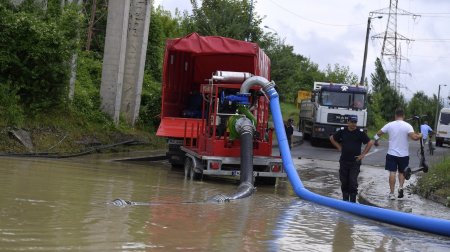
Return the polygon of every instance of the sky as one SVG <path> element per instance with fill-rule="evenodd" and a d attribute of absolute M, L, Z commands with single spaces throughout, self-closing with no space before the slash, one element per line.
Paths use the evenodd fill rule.
<path fill-rule="evenodd" d="M 317 63 L 320 69 L 325 69 L 328 64 L 333 65 L 348 66 L 351 72 L 355 74 L 360 78 L 362 70 L 367 23 L 370 13 L 388 9 L 390 1 L 386 0 L 288 0 L 256 0 L 255 13 L 263 19 L 261 26 L 266 32 L 272 32 L 277 34 L 281 40 L 294 47 L 294 52 L 310 58 L 312 62 Z M 400 72 L 397 76 L 398 90 L 409 100 L 417 91 L 422 91 L 428 96 L 436 95 L 441 84 L 440 98 L 450 97 L 450 27 L 450 1 L 444 0 L 398 0 L 398 9 L 417 15 L 397 15 L 397 33 L 410 40 L 398 40 L 401 55 L 403 59 L 400 63 Z M 383 15 L 381 19 L 371 19 L 371 27 L 367 53 L 366 76 L 370 82 L 370 74 L 374 72 L 374 62 L 377 57 L 382 58 L 385 70 L 393 69 L 388 56 L 381 57 L 384 34 L 388 26 L 388 15 Z M 189 0 L 155 0 L 155 5 L 162 5 L 165 9 L 173 12 L 175 9 L 191 11 L 191 5 Z M 394 28 L 393 22 L 395 18 L 391 17 L 389 27 Z M 394 74 L 390 73 L 389 78 L 394 82 Z M 381 14 L 372 14 L 373 18 Z M 372 38 L 378 34 L 380 38 Z M 447 98 L 444 105 L 448 106 Z"/>

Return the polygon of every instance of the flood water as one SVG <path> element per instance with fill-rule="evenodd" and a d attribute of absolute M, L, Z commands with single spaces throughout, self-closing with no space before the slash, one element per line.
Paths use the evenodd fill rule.
<path fill-rule="evenodd" d="M 277 187 L 269 186 L 259 187 L 255 194 L 249 198 L 227 203 L 203 203 L 206 199 L 216 194 L 235 192 L 236 182 L 210 179 L 201 182 L 186 180 L 181 170 L 174 170 L 163 162 L 157 163 L 115 162 L 118 154 L 86 156 L 74 159 L 58 159 L 0 158 L 0 251 L 182 251 L 186 250 L 193 251 L 450 251 L 450 238 L 415 231 L 373 221 L 301 200 L 292 191 L 287 183 L 279 183 Z M 118 207 L 109 203 L 117 198 L 140 202 L 150 202 L 152 205 Z M 335 189 L 323 188 L 323 195 L 338 190 L 338 183 L 330 184 Z M 321 184 L 316 181 L 304 181 L 305 186 Z"/>

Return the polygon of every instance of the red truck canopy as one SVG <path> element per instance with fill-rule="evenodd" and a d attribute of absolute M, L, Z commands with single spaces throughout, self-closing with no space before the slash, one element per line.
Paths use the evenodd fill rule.
<path fill-rule="evenodd" d="M 185 37 L 171 40 L 168 40 L 166 49 L 172 51 L 180 51 L 193 53 L 198 55 L 213 54 L 229 54 L 252 55 L 257 55 L 259 48 L 257 44 L 249 42 L 241 41 L 223 37 L 215 36 L 208 36 L 202 37 L 196 33 L 192 33 Z"/>

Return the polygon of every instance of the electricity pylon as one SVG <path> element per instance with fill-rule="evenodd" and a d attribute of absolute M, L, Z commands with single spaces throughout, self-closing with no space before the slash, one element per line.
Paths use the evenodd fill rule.
<path fill-rule="evenodd" d="M 372 38 L 383 38 L 381 57 L 384 63 L 386 58 L 390 64 L 390 69 L 387 69 L 386 73 L 392 73 L 394 78 L 390 78 L 391 85 L 397 90 L 400 86 L 398 82 L 399 80 L 398 76 L 402 73 L 401 68 L 401 60 L 408 60 L 401 55 L 401 41 L 411 42 L 412 40 L 402 35 L 397 32 L 397 16 L 400 15 L 411 16 L 414 18 L 420 16 L 398 8 L 398 0 L 390 0 L 390 7 L 371 12 L 370 11 L 370 15 L 388 15 L 387 24 L 385 32 L 372 36 Z"/>

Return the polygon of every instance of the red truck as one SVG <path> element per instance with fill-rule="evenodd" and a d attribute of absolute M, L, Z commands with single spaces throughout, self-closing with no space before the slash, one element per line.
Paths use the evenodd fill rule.
<path fill-rule="evenodd" d="M 215 36 L 202 36 L 194 33 L 182 38 L 168 40 L 166 44 L 163 69 L 161 120 L 156 136 L 166 137 L 168 141 L 168 150 L 166 154 L 170 163 L 174 166 L 184 166 L 186 175 L 196 179 L 204 175 L 218 175 L 239 176 L 240 156 L 240 141 L 233 136 L 233 128 L 229 124 L 238 114 L 238 107 L 233 100 L 234 94 L 238 93 L 242 83 L 248 78 L 256 74 L 270 80 L 270 59 L 257 44 L 233 39 Z M 273 128 L 269 128 L 269 101 L 259 86 L 250 89 L 249 108 L 245 113 L 254 121 L 255 133 L 253 139 L 253 160 L 254 170 L 253 174 L 256 179 L 268 183 L 274 183 L 277 177 L 285 177 L 281 157 L 272 155 L 272 142 Z"/>

